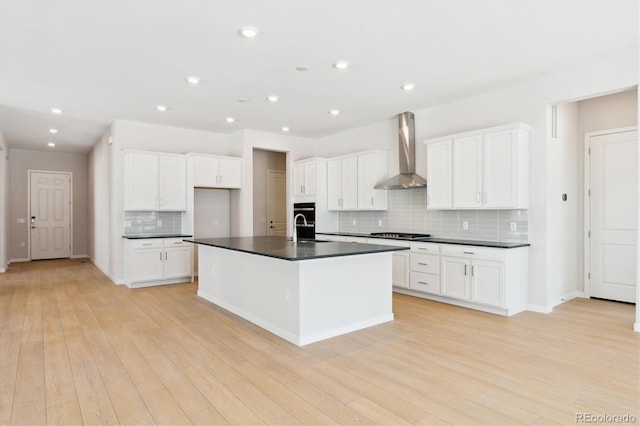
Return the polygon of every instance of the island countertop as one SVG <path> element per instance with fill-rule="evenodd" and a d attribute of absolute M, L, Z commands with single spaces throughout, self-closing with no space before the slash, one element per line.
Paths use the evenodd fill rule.
<path fill-rule="evenodd" d="M 409 247 L 400 247 L 370 244 L 326 241 L 322 242 L 316 241 L 299 241 L 295 243 L 286 237 L 272 236 L 262 236 L 258 237 L 240 237 L 193 239 L 187 239 L 183 241 L 242 252 L 292 261 L 306 260 L 335 257 L 367 254 L 407 250 Z"/>

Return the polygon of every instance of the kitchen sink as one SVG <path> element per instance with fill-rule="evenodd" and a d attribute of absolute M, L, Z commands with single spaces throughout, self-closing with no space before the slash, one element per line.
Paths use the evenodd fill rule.
<path fill-rule="evenodd" d="M 315 243 L 319 243 L 330 242 L 330 240 L 298 240 L 297 243 L 302 243 L 306 244 Z"/>

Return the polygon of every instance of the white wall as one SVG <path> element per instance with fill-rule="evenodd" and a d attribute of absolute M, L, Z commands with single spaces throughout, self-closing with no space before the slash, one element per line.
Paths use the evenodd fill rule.
<path fill-rule="evenodd" d="M 8 259 L 7 250 L 8 238 L 7 240 L 8 230 L 7 226 L 8 210 L 8 190 L 9 186 L 8 181 L 8 164 L 7 160 L 8 154 L 8 147 L 1 129 L 0 131 L 0 273 L 6 272 L 5 271 Z"/>
<path fill-rule="evenodd" d="M 110 273 L 110 255 L 111 251 L 110 228 L 110 204 L 111 188 L 110 181 L 111 153 L 109 147 L 109 138 L 111 134 L 111 128 L 109 128 L 98 141 L 89 154 L 89 176 L 88 213 L 89 217 L 88 224 L 89 234 L 88 243 L 89 247 L 88 254 L 94 264 L 106 275 L 113 279 Z"/>
<path fill-rule="evenodd" d="M 530 148 L 530 228 L 529 303 L 531 309 L 547 312 L 553 308 L 553 295 L 549 288 L 550 282 L 549 257 L 556 254 L 548 247 L 562 245 L 562 235 L 551 234 L 549 223 L 556 224 L 557 219 L 548 215 L 548 198 L 555 193 L 558 183 L 555 175 L 548 176 L 548 156 L 559 154 L 548 150 L 547 135 L 547 105 L 564 101 L 573 101 L 632 87 L 638 84 L 638 54 L 630 56 L 616 57 L 595 62 L 586 67 L 567 69 L 562 72 L 506 87 L 487 93 L 431 108 L 416 110 L 416 137 L 418 141 L 454 133 L 519 121 L 533 125 Z M 397 148 L 396 121 L 395 116 L 387 121 L 356 130 L 318 139 L 315 143 L 315 155 L 328 157 L 342 153 L 346 150 L 353 152 L 364 148 L 384 148 L 390 151 L 390 173 L 397 169 Z M 424 176 L 426 172 L 426 151 L 422 143 L 417 143 L 417 171 Z"/>

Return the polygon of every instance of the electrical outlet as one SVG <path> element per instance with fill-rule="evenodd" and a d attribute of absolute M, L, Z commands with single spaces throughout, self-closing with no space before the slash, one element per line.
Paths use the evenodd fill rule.
<path fill-rule="evenodd" d="M 283 299 L 285 303 L 289 303 L 290 299 L 290 295 L 289 290 L 285 289 L 284 291 L 283 289 Z"/>
<path fill-rule="evenodd" d="M 517 231 L 517 223 L 515 222 L 510 222 L 510 231 L 514 232 Z"/>
<path fill-rule="evenodd" d="M 353 219 L 352 221 L 352 225 L 355 226 L 356 226 L 356 219 Z"/>
<path fill-rule="evenodd" d="M 162 226 L 162 220 L 158 219 L 157 222 L 157 226 L 160 227 Z"/>
<path fill-rule="evenodd" d="M 218 226 L 218 220 L 216 219 L 213 220 L 213 225 L 216 226 Z"/>
<path fill-rule="evenodd" d="M 468 230 L 468 221 L 464 221 L 463 220 L 462 225 L 463 230 Z"/>
<path fill-rule="evenodd" d="M 124 224 L 125 227 L 127 228 L 132 226 L 132 222 L 130 221 L 125 221 Z"/>
<path fill-rule="evenodd" d="M 383 225 L 382 224 L 382 220 L 378 220 L 378 227 L 382 227 Z"/>
<path fill-rule="evenodd" d="M 20 242 L 20 247 L 25 247 L 25 242 Z"/>

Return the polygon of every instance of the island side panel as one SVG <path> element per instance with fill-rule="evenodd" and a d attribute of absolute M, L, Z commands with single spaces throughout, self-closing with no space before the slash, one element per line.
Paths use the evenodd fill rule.
<path fill-rule="evenodd" d="M 393 320 L 392 303 L 392 253 L 367 254 L 300 261 L 300 324 L 300 346 L 364 328 Z"/>
<path fill-rule="evenodd" d="M 298 262 L 294 262 L 203 245 L 198 246 L 199 277 L 198 296 L 218 305 L 299 346 L 299 317 Z"/>

